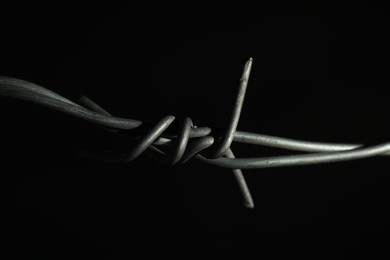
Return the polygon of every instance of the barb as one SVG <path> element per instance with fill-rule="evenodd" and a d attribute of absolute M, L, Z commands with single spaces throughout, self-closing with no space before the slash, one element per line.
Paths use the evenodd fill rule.
<path fill-rule="evenodd" d="M 252 65 L 252 57 L 246 63 L 243 70 L 242 76 L 240 80 L 240 84 L 235 102 L 233 109 L 232 115 L 227 129 L 224 137 L 221 142 L 216 149 L 212 151 L 207 154 L 209 158 L 214 158 L 212 159 L 218 158 L 224 155 L 229 148 L 233 140 L 237 127 L 241 113 L 247 86 L 249 79 L 251 69 Z"/>
<path fill-rule="evenodd" d="M 183 164 L 192 158 L 210 165 L 232 169 L 243 198 L 245 207 L 254 208 L 253 199 L 241 169 L 254 169 L 328 163 L 366 158 L 373 156 L 390 156 L 390 142 L 370 147 L 365 147 L 361 144 L 341 144 L 313 142 L 240 131 L 236 131 L 240 116 L 253 60 L 249 59 L 245 64 L 229 124 L 226 129 L 224 136 L 218 137 L 216 142 L 210 134 L 212 129 L 208 127 L 194 127 L 190 118 L 184 119 L 177 131 L 170 127 L 175 118 L 171 115 L 166 116 L 153 126 L 138 120 L 115 117 L 88 98 L 83 95 L 76 103 L 34 83 L 9 77 L 0 77 L 0 96 L 19 99 L 38 104 L 61 112 L 94 124 L 117 136 L 133 143 L 128 152 L 122 153 L 115 151 L 80 151 L 80 155 L 91 159 L 115 163 L 127 163 L 135 159 L 143 153 L 155 160 L 162 163 L 173 165 L 178 163 Z M 271 147 L 295 151 L 310 152 L 309 154 L 303 154 L 271 157 L 249 158 L 236 158 L 230 147 L 232 142 Z"/>

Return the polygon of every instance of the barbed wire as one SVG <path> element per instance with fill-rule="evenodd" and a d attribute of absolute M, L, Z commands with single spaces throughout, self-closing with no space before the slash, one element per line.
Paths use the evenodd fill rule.
<path fill-rule="evenodd" d="M 361 144 L 326 143 L 305 141 L 260 134 L 241 131 L 237 131 L 237 128 L 253 62 L 252 58 L 246 62 L 244 67 L 229 123 L 223 135 L 213 137 L 211 128 L 195 126 L 190 118 L 185 118 L 181 123 L 178 129 L 169 128 L 176 117 L 171 115 L 165 116 L 155 126 L 138 120 L 115 117 L 90 99 L 82 95 L 76 103 L 50 90 L 30 82 L 10 77 L 0 77 L 0 95 L 7 98 L 15 98 L 38 104 L 97 125 L 114 134 L 125 138 L 133 143 L 127 152 L 107 151 L 80 151 L 79 155 L 90 159 L 114 163 L 129 163 L 144 153 L 156 161 L 170 165 L 181 164 L 193 159 L 219 167 L 232 169 L 243 197 L 244 205 L 249 208 L 253 208 L 254 204 L 251 194 L 243 174 L 241 170 L 327 163 L 360 159 L 379 155 L 390 156 L 390 142 L 367 147 Z M 300 154 L 268 157 L 236 158 L 230 146 L 233 142 L 284 149 L 293 151 L 310 152 L 307 154 Z"/>

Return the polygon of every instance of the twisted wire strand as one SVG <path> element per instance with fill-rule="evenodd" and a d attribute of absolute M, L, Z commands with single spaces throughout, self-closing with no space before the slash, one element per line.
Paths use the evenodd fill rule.
<path fill-rule="evenodd" d="M 173 165 L 177 163 L 181 160 L 185 162 L 199 152 L 211 146 L 214 142 L 212 137 L 207 137 L 201 138 L 199 143 L 205 144 L 194 149 L 194 147 L 186 150 L 191 152 L 184 156 L 186 149 L 187 144 L 189 140 L 189 135 L 191 127 L 193 127 L 192 120 L 187 117 L 183 121 L 179 129 L 178 138 L 174 142 L 176 143 L 176 147 L 171 154 L 167 156 L 161 151 L 152 145 L 149 145 L 148 149 L 154 151 L 148 154 L 148 150 L 145 151 L 147 154 L 162 163 Z M 238 185 L 240 191 L 242 195 L 245 207 L 250 208 L 254 208 L 254 202 L 250 191 L 247 184 L 244 176 L 241 169 L 232 169 L 233 173 Z M 83 96 L 79 99 L 79 103 L 90 109 L 103 114 L 107 115 L 111 115 L 111 114 L 94 102 L 88 98 Z M 229 158 L 236 158 L 233 152 L 229 147 L 225 153 L 225 156 Z M 116 160 L 118 163 L 118 157 L 111 157 L 110 161 Z M 87 153 L 90 158 L 96 159 L 96 154 L 95 156 Z M 153 157 L 153 152 L 158 155 L 158 156 Z M 120 160 L 126 161 L 124 158 Z"/>
<path fill-rule="evenodd" d="M 148 132 L 129 154 L 120 157 L 122 162 L 130 162 L 148 149 L 159 155 L 153 158 L 159 161 L 170 165 L 174 165 L 183 159 L 186 161 L 201 151 L 212 146 L 214 142 L 213 137 L 204 137 L 199 139 L 190 149 L 186 149 L 189 140 L 191 128 L 194 127 L 191 119 L 187 117 L 183 121 L 179 129 L 177 138 L 173 141 L 175 144 L 175 148 L 171 153 L 167 155 L 152 145 L 155 141 L 167 128 L 175 119 L 171 116 L 165 117 Z M 245 65 L 242 76 L 240 80 L 241 81 L 229 126 L 223 139 L 219 145 L 210 155 L 217 158 L 223 155 L 229 158 L 235 158 L 234 154 L 230 148 L 237 126 L 241 112 L 242 107 L 249 78 L 252 62 L 251 58 Z M 241 169 L 233 169 L 233 173 L 244 201 L 244 205 L 248 208 L 254 208 L 254 204 L 251 193 L 249 189 Z M 83 96 L 79 99 L 79 103 L 93 111 L 109 116 L 111 116 L 111 114 L 87 97 Z M 111 157 L 110 160 L 117 160 L 118 157 Z"/>
<path fill-rule="evenodd" d="M 236 131 L 239 120 L 252 65 L 252 59 L 249 59 L 245 64 L 234 104 L 230 121 L 223 136 L 216 139 L 210 135 L 212 129 L 208 127 L 195 127 L 190 118 L 186 118 L 182 121 L 178 130 L 173 132 L 169 127 L 176 118 L 171 115 L 165 116 L 156 125 L 151 125 L 138 120 L 115 117 L 87 97 L 83 96 L 76 103 L 34 83 L 10 77 L 0 77 L 0 96 L 19 99 L 45 106 L 49 108 L 89 122 L 103 128 L 113 134 L 130 140 L 135 144 L 127 153 L 87 151 L 80 151 L 80 155 L 97 160 L 120 163 L 128 163 L 144 153 L 157 161 L 171 165 L 188 162 L 191 158 L 215 166 L 232 169 L 243 197 L 245 206 L 253 209 L 254 205 L 250 190 L 240 169 L 253 169 L 327 163 L 360 159 L 379 155 L 390 156 L 390 142 L 365 148 L 362 144 L 325 143 L 305 141 L 241 131 Z M 306 154 L 253 158 L 236 158 L 230 147 L 232 142 L 271 147 L 295 151 L 310 152 Z M 128 136 L 127 132 L 138 131 L 136 138 Z"/>

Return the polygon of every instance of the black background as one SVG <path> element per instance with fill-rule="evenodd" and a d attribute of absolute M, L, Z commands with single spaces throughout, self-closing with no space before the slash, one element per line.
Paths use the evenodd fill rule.
<path fill-rule="evenodd" d="M 178 117 L 190 116 L 196 125 L 223 128 L 227 122 L 243 65 L 248 58 L 253 57 L 254 62 L 243 111 L 239 125 L 239 130 L 317 141 L 375 144 L 389 140 L 389 98 L 387 92 L 389 84 L 389 8 L 383 4 L 363 4 L 356 1 L 350 4 L 313 3 L 269 6 L 251 6 L 240 2 L 216 5 L 174 2 L 166 4 L 131 4 L 127 6 L 28 6 L 2 5 L 0 20 L 0 74 L 24 79 L 41 85 L 71 99 L 83 93 L 115 115 L 153 122 L 170 113 Z M 3 224 L 6 247 L 18 259 L 37 257 L 55 259 L 127 259 L 140 255 L 144 257 L 247 257 L 253 256 L 265 259 L 276 259 L 297 257 L 306 259 L 337 259 L 389 257 L 388 247 L 389 221 L 388 205 L 389 159 L 384 157 L 324 165 L 245 171 L 256 205 L 253 211 L 243 207 L 240 195 L 230 171 L 192 162 L 179 166 L 169 167 L 157 164 L 143 157 L 125 166 L 101 164 L 78 158 L 75 153 L 80 147 L 101 142 L 90 127 L 76 120 L 31 104 L 1 98 L 2 173 L 5 190 L 3 213 L 7 219 Z M 247 157 L 288 154 L 284 151 L 233 144 L 237 156 Z"/>

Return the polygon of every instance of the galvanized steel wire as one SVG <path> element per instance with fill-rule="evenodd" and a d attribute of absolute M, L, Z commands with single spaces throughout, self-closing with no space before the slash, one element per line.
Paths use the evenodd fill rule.
<path fill-rule="evenodd" d="M 135 159 L 143 153 L 160 162 L 172 165 L 194 159 L 215 166 L 232 169 L 244 199 L 245 206 L 253 209 L 254 203 L 241 169 L 253 169 L 327 163 L 360 159 L 380 155 L 390 156 L 390 142 L 368 147 L 358 144 L 323 143 L 298 140 L 241 131 L 236 131 L 239 120 L 252 65 L 252 58 L 245 63 L 230 120 L 224 135 L 216 137 L 211 135 L 212 129 L 208 127 L 200 127 L 194 126 L 191 118 L 185 118 L 178 129 L 169 129 L 175 117 L 171 115 L 167 115 L 154 125 L 150 125 L 138 120 L 122 118 L 113 116 L 87 97 L 82 96 L 76 103 L 36 84 L 19 79 L 8 77 L 0 77 L 0 95 L 7 98 L 15 98 L 39 104 L 102 127 L 114 134 L 125 136 L 133 141 L 134 145 L 125 153 L 119 153 L 115 151 L 81 151 L 80 155 L 96 160 L 118 163 L 128 163 Z M 310 153 L 302 154 L 268 157 L 236 158 L 230 146 L 233 142 L 277 148 Z M 136 132 L 135 137 L 126 136 L 130 132 Z"/>

